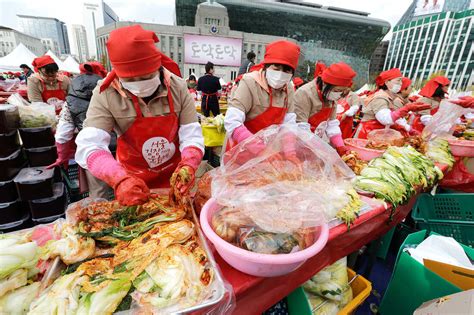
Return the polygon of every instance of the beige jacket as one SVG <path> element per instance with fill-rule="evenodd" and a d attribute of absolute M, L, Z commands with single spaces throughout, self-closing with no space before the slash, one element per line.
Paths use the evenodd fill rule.
<path fill-rule="evenodd" d="M 347 103 L 348 101 L 349 106 L 360 105 L 361 103 L 360 97 L 355 92 L 351 91 L 350 91 L 346 97 Z"/>
<path fill-rule="evenodd" d="M 95 127 L 109 132 L 115 130 L 119 136 L 126 132 L 135 120 L 136 115 L 131 96 L 127 91 L 122 88 L 118 80 L 115 80 L 110 86 L 101 93 L 99 91 L 103 81 L 99 81 L 97 86 L 94 91 L 87 113 L 86 119 L 84 122 L 84 127 Z M 170 89 L 173 97 L 174 109 L 179 118 L 180 125 L 184 125 L 197 122 L 197 115 L 194 101 L 190 93 L 188 93 L 187 85 L 185 80 L 164 69 L 164 76 L 169 78 L 170 84 Z M 144 116 L 151 116 L 168 115 L 170 111 L 167 97 L 168 92 L 164 84 L 161 84 L 155 96 L 146 104 L 140 99 L 140 107 Z"/>
<path fill-rule="evenodd" d="M 424 97 L 422 97 L 418 99 L 417 102 L 431 105 L 431 109 L 429 109 L 418 112 L 419 115 L 430 115 L 431 110 L 434 109 L 438 108 L 440 104 L 440 101 L 438 101 L 432 98 Z"/>
<path fill-rule="evenodd" d="M 392 110 L 396 109 L 397 105 L 393 104 L 397 97 L 394 93 L 384 90 L 380 90 L 368 97 L 368 103 L 363 107 L 362 111 L 364 115 L 361 121 L 367 121 L 376 119 L 376 115 L 380 110 L 384 109 L 388 109 Z"/>
<path fill-rule="evenodd" d="M 318 95 L 316 85 L 316 78 L 302 86 L 296 91 L 294 100 L 295 106 L 296 119 L 297 123 L 304 123 L 308 122 L 309 118 L 323 109 L 323 104 Z M 333 110 L 328 120 L 332 120 L 336 118 L 336 105 L 333 101 L 329 106 L 333 107 Z"/>
<path fill-rule="evenodd" d="M 41 95 L 43 91 L 43 87 L 40 81 L 40 78 L 38 72 L 28 78 L 27 88 L 27 92 L 28 98 L 30 102 L 43 102 L 42 95 Z M 45 86 L 47 90 L 55 90 L 59 88 L 59 81 L 61 81 L 61 87 L 67 96 L 70 83 L 70 79 L 67 77 L 62 75 L 58 75 L 57 82 L 52 85 L 45 82 Z"/>
<path fill-rule="evenodd" d="M 233 94 L 229 102 L 229 108 L 235 107 L 246 114 L 245 121 L 248 121 L 256 117 L 268 109 L 270 102 L 270 98 L 269 89 L 265 79 L 263 70 L 253 72 L 244 74 Z M 285 89 L 272 90 L 272 106 L 277 107 L 283 107 L 288 106 L 288 110 L 287 113 L 294 113 L 294 88 L 292 82 L 290 82 Z"/>

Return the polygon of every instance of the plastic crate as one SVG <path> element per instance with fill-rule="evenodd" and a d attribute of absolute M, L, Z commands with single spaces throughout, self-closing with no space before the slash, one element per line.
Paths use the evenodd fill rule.
<path fill-rule="evenodd" d="M 369 296 L 372 290 L 372 285 L 370 281 L 361 276 L 356 274 L 353 270 L 347 268 L 349 281 L 354 279 L 350 285 L 353 292 L 353 300 L 346 305 L 343 309 L 338 312 L 338 315 L 343 315 L 354 314 L 357 309 Z M 287 297 L 289 314 L 292 315 L 306 315 L 317 314 L 317 312 L 313 313 L 312 312 L 311 306 L 302 287 L 299 287 Z"/>
<path fill-rule="evenodd" d="M 429 232 L 435 232 L 445 236 L 451 236 L 459 242 L 468 246 L 474 249 L 474 194 L 464 193 L 450 193 L 448 194 L 438 194 L 433 196 L 429 194 L 421 194 L 418 199 L 412 211 L 412 217 L 416 224 L 417 228 L 421 229 L 425 229 Z"/>
<path fill-rule="evenodd" d="M 88 192 L 80 194 L 79 183 L 79 166 L 76 162 L 71 163 L 70 161 L 67 171 L 62 168 L 61 167 L 61 171 L 63 176 L 63 181 L 66 187 L 67 192 L 68 204 L 76 202 L 89 196 Z"/>

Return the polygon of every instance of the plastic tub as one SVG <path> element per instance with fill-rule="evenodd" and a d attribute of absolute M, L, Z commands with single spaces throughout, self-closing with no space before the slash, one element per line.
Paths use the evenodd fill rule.
<path fill-rule="evenodd" d="M 66 192 L 63 183 L 55 183 L 53 187 L 53 197 L 33 200 L 29 201 L 29 205 L 31 213 L 31 216 L 33 220 L 47 219 L 51 217 L 56 217 L 60 216 L 64 213 L 67 203 Z"/>
<path fill-rule="evenodd" d="M 4 203 L 0 204 L 0 225 L 5 225 L 19 221 L 21 221 L 25 216 L 28 212 L 26 208 L 24 202 L 23 204 L 20 200 L 16 200 L 8 203 Z"/>
<path fill-rule="evenodd" d="M 39 148 L 53 146 L 55 145 L 55 141 L 52 130 L 51 126 L 45 126 L 47 127 L 29 128 L 20 128 L 19 130 L 20 134 L 24 147 L 28 149 L 35 148 Z"/>
<path fill-rule="evenodd" d="M 21 149 L 19 149 L 8 157 L 0 158 L 0 182 L 10 181 L 19 173 L 20 169 L 24 167 L 26 163 L 24 156 Z"/>
<path fill-rule="evenodd" d="M 5 104 L 7 105 L 0 105 L 0 134 L 4 134 L 18 129 L 20 125 L 20 118 L 18 108 L 17 106 L 9 104 Z"/>
<path fill-rule="evenodd" d="M 463 157 L 474 157 L 474 141 L 470 140 L 457 140 L 449 139 L 448 142 L 449 142 L 451 151 L 454 156 Z"/>
<path fill-rule="evenodd" d="M 364 139 L 360 139 L 348 138 L 344 140 L 345 144 L 349 149 L 349 150 L 357 152 L 360 159 L 367 161 L 369 161 L 375 158 L 382 156 L 384 152 L 384 150 L 378 150 L 367 148 L 366 147 L 367 143 L 368 145 L 368 140 Z"/>
<path fill-rule="evenodd" d="M 48 146 L 50 147 L 33 148 L 29 149 L 25 149 L 26 154 L 29 162 L 30 167 L 45 166 L 50 165 L 56 161 L 57 155 L 57 150 L 56 146 Z"/>
<path fill-rule="evenodd" d="M 54 193 L 53 194 L 54 170 L 52 169 L 46 169 L 46 167 L 35 167 L 31 168 L 26 168 L 22 169 L 18 175 L 14 179 L 17 189 L 19 195 L 22 201 L 27 201 L 37 199 L 48 198 L 53 197 Z"/>
<path fill-rule="evenodd" d="M 4 182 L 0 182 L 0 204 L 5 203 L 12 202 L 18 199 L 18 195 L 16 189 L 15 184 L 12 180 Z"/>
<path fill-rule="evenodd" d="M 329 229 L 327 224 L 323 225 L 320 229 L 315 243 L 307 248 L 298 252 L 287 254 L 279 254 L 275 255 L 269 254 L 261 254 L 248 251 L 235 246 L 221 239 L 213 230 L 209 223 L 213 214 L 221 208 L 217 203 L 215 199 L 211 198 L 204 206 L 200 215 L 200 221 L 202 229 L 207 238 L 213 243 L 217 251 L 224 260 L 237 270 L 254 276 L 263 277 L 273 277 L 287 274 L 295 270 L 299 267 L 308 259 L 312 257 L 322 250 L 328 239 Z"/>
<path fill-rule="evenodd" d="M 15 130 L 12 131 L 4 134 L 0 134 L 0 157 L 6 157 L 17 151 L 20 147 L 18 132 Z"/>

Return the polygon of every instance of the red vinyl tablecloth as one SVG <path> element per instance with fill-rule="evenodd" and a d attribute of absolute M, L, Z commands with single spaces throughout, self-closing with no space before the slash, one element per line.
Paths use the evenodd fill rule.
<path fill-rule="evenodd" d="M 247 315 L 260 314 L 282 299 L 306 281 L 323 268 L 352 253 L 374 240 L 378 239 L 403 220 L 410 212 L 418 196 L 414 195 L 407 204 L 397 207 L 390 221 L 391 208 L 387 209 L 378 201 L 370 198 L 362 197 L 365 202 L 372 206 L 372 210 L 361 215 L 348 230 L 344 224 L 334 227 L 330 230 L 328 242 L 321 252 L 305 262 L 301 267 L 291 273 L 283 276 L 267 278 L 256 277 L 240 272 L 229 265 L 215 251 L 215 257 L 225 279 L 232 285 L 236 299 L 237 304 L 233 314 L 243 314 Z M 446 167 L 440 167 L 446 173 Z"/>

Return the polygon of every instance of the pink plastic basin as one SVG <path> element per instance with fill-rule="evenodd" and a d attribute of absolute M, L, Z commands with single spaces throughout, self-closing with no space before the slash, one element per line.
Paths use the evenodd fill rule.
<path fill-rule="evenodd" d="M 474 141 L 468 140 L 453 140 L 451 139 L 447 141 L 449 142 L 451 151 L 454 156 L 463 157 L 474 157 Z"/>
<path fill-rule="evenodd" d="M 233 267 L 240 271 L 254 276 L 263 277 L 273 277 L 287 274 L 295 270 L 299 267 L 308 259 L 315 255 L 322 250 L 327 242 L 329 233 L 329 229 L 327 223 L 316 230 L 315 243 L 306 249 L 294 253 L 286 254 L 261 254 L 248 251 L 235 246 L 221 239 L 214 231 L 210 225 L 212 215 L 222 207 L 212 198 L 206 202 L 200 214 L 201 228 L 206 236 L 214 246 L 222 258 Z"/>
<path fill-rule="evenodd" d="M 368 145 L 368 140 L 364 139 L 360 139 L 348 138 L 344 140 L 346 146 L 352 151 L 354 151 L 358 153 L 359 158 L 365 161 L 369 161 L 375 158 L 382 156 L 384 152 L 384 150 L 378 150 L 374 149 L 366 148 L 367 143 Z"/>

